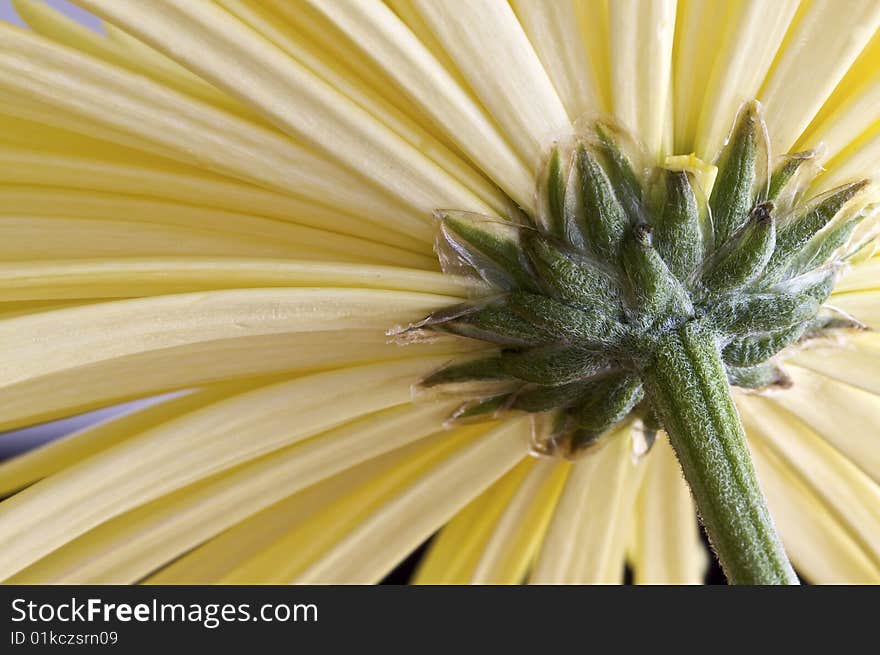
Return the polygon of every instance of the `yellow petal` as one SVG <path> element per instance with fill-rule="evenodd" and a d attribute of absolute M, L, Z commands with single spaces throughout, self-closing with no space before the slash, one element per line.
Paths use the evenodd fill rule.
<path fill-rule="evenodd" d="M 841 522 L 839 517 L 800 473 L 792 468 L 791 462 L 765 442 L 763 428 L 751 423 L 748 427 L 750 439 L 750 447 L 762 487 L 765 491 L 772 515 L 775 519 L 785 547 L 795 566 L 810 582 L 840 584 L 877 583 L 880 579 L 880 574 L 875 564 Z"/>
<path fill-rule="evenodd" d="M 826 345 L 820 345 L 797 352 L 791 356 L 792 361 L 798 365 L 880 396 L 880 335 L 870 332 L 851 336 L 844 344 L 830 343 Z M 852 305 L 839 301 L 857 294 L 848 294 L 839 299 L 835 299 L 835 303 L 847 307 Z"/>
<path fill-rule="evenodd" d="M 212 537 L 289 496 L 371 459 L 403 447 L 437 431 L 443 419 L 452 409 L 448 406 L 415 406 L 407 404 L 349 422 L 309 439 L 179 490 L 104 523 L 45 557 L 12 578 L 14 582 L 101 584 L 134 582 Z"/>
<path fill-rule="evenodd" d="M 0 188 L 0 216 L 36 223 L 30 230 L 46 230 L 44 217 L 56 219 L 95 219 L 104 221 L 121 220 L 127 223 L 147 223 L 159 226 L 180 226 L 209 237 L 214 233 L 227 235 L 227 239 L 243 242 L 243 249 L 262 243 L 265 250 L 285 248 L 293 257 L 298 251 L 304 259 L 321 255 L 324 259 L 361 260 L 434 268 L 437 260 L 427 253 L 417 254 L 379 243 L 336 233 L 255 216 L 167 202 L 155 201 L 134 196 L 107 194 L 76 190 L 22 186 Z M 48 246 L 27 245 L 24 235 L 28 231 L 20 227 L 21 233 L 5 227 L 11 233 L 4 254 L 6 259 L 45 258 L 57 257 Z M 84 251 L 88 251 L 88 243 L 80 239 Z M 63 248 L 65 240 L 59 237 L 59 248 Z M 40 258 L 40 246 L 47 251 Z M 93 238 L 100 245 L 101 238 Z M 74 250 L 70 244 L 66 250 Z"/>
<path fill-rule="evenodd" d="M 874 36 L 825 103 L 796 146 L 796 150 L 804 150 L 824 144 L 826 160 L 833 158 L 841 153 L 877 121 L 877 107 L 880 103 L 880 30 Z"/>
<path fill-rule="evenodd" d="M 728 12 L 716 27 L 719 31 L 717 37 L 709 39 L 694 56 L 715 58 L 708 84 L 703 89 L 697 88 L 690 100 L 702 105 L 696 133 L 694 149 L 699 157 L 711 161 L 721 148 L 738 109 L 742 103 L 756 96 L 769 69 L 798 6 L 798 0 L 776 0 L 769 3 L 764 0 L 744 0 L 727 4 Z"/>
<path fill-rule="evenodd" d="M 545 535 L 570 468 L 566 462 L 539 461 L 513 497 L 496 524 L 473 571 L 471 582 L 477 584 L 519 584 L 524 580 Z"/>
<path fill-rule="evenodd" d="M 452 0 L 418 0 L 415 4 L 424 20 L 433 31 L 483 104 L 504 131 L 529 169 L 535 170 L 546 148 L 553 139 L 563 136 L 570 128 L 570 122 L 560 99 L 513 11 L 507 3 L 479 0 L 463 3 Z"/>
<path fill-rule="evenodd" d="M 236 525 L 175 561 L 147 581 L 151 583 L 186 582 L 270 583 L 288 580 L 345 534 L 358 520 L 408 482 L 416 479 L 431 466 L 485 433 L 489 426 L 481 425 L 450 431 L 444 430 L 356 466 L 280 501 Z"/>
<path fill-rule="evenodd" d="M 421 220 L 400 221 L 393 216 L 353 215 L 292 196 L 271 191 L 130 149 L 116 148 L 109 144 L 84 137 L 76 140 L 71 134 L 53 133 L 48 127 L 11 120 L 6 122 L 4 135 L 25 130 L 23 144 L 0 145 L 0 182 L 6 185 L 53 187 L 118 194 L 129 200 L 134 196 L 229 211 L 237 214 L 264 217 L 362 238 L 416 252 L 427 253 L 434 235 L 433 228 Z M 48 145 L 34 140 L 28 132 L 36 127 L 53 141 Z M 161 212 L 151 218 L 160 222 L 165 216 Z"/>
<path fill-rule="evenodd" d="M 84 428 L 62 438 L 47 443 L 35 449 L 0 463 L 0 495 L 8 495 L 34 482 L 58 472 L 125 439 L 173 417 L 193 410 L 232 394 L 237 390 L 232 384 L 218 385 L 211 389 L 194 392 Z M 259 386 L 259 382 L 252 382 L 251 387 Z"/>
<path fill-rule="evenodd" d="M 880 483 L 880 442 L 873 430 L 880 424 L 880 397 L 849 385 L 841 383 L 797 366 L 785 367 L 795 384 L 784 392 L 768 397 L 769 401 L 786 409 L 832 445 L 876 482 Z"/>
<path fill-rule="evenodd" d="M 412 550 L 452 516 L 463 506 L 525 457 L 528 451 L 530 427 L 528 420 L 519 419 L 495 428 L 445 459 L 371 514 L 360 519 L 353 530 L 291 580 L 297 583 L 373 583 L 378 581 Z"/>
<path fill-rule="evenodd" d="M 758 473 L 787 552 L 797 568 L 810 582 L 822 584 L 862 584 L 880 581 L 880 576 L 871 562 L 806 486 L 790 472 L 783 461 L 774 453 L 755 443 L 751 448 Z"/>
<path fill-rule="evenodd" d="M 306 196 L 316 202 L 328 202 L 357 214 L 369 206 L 372 213 L 406 214 L 414 212 L 426 218 L 436 204 L 407 205 L 408 190 L 418 192 L 409 174 L 395 178 L 402 195 L 384 193 L 354 174 L 282 134 L 190 98 L 130 72 L 54 44 L 8 24 L 0 22 L 0 70 L 0 89 L 13 98 L 12 115 L 21 115 L 19 105 L 36 120 L 63 127 L 72 119 L 71 129 L 155 153 L 285 192 Z M 361 140 L 359 150 L 338 150 L 352 156 L 359 152 L 365 162 L 375 153 Z M 434 169 L 431 173 L 439 184 L 449 177 Z M 382 170 L 385 175 L 398 174 L 397 166 Z M 434 195 L 434 202 L 443 201 L 444 193 Z M 127 13 L 140 5 L 129 5 Z M 461 204 L 447 201 L 451 207 Z"/>
<path fill-rule="evenodd" d="M 615 0 L 609 3 L 612 104 L 615 117 L 633 132 L 644 145 L 652 158 L 661 161 L 666 152 L 665 138 L 671 87 L 672 49 L 675 34 L 676 0 Z"/>
<path fill-rule="evenodd" d="M 162 0 L 149 5 L 137 3 L 123 6 L 116 2 L 103 0 L 79 0 L 80 5 L 130 32 L 262 113 L 283 130 L 373 182 L 387 193 L 411 206 L 426 216 L 437 207 L 454 207 L 483 212 L 492 211 L 475 196 L 412 146 L 382 125 L 366 112 L 319 79 L 273 44 L 212 3 L 202 0 L 193 0 L 184 4 Z"/>
<path fill-rule="evenodd" d="M 819 193 L 851 181 L 867 178 L 877 179 L 880 169 L 880 121 L 875 121 L 870 128 L 845 149 L 835 158 L 827 163 L 827 171 L 817 181 L 812 191 Z"/>
<path fill-rule="evenodd" d="M 387 96 L 396 95 L 397 90 L 412 103 L 411 115 L 421 124 L 439 131 L 443 138 L 463 153 L 518 203 L 527 207 L 532 206 L 534 186 L 532 175 L 498 131 L 491 119 L 389 7 L 377 0 L 356 2 L 305 2 L 295 6 L 276 3 L 277 11 L 327 48 L 332 49 L 344 42 L 352 47 L 351 53 L 338 52 L 336 67 L 358 65 L 359 71 L 366 65 L 377 79 L 371 86 L 384 89 Z M 497 196 L 488 195 L 472 182 L 470 187 L 498 211 L 504 210 Z M 223 0 L 223 4 L 240 16 L 241 0 Z M 434 159 L 452 175 L 454 171 L 449 160 Z M 423 137 L 410 141 L 425 153 L 425 141 Z"/>
<path fill-rule="evenodd" d="M 540 0 L 513 0 L 512 5 L 532 44 L 565 107 L 572 123 L 586 113 L 595 113 L 603 109 L 599 97 L 598 82 L 587 44 L 588 40 L 581 23 L 578 2 L 544 2 Z"/>
<path fill-rule="evenodd" d="M 423 359 L 351 368 L 294 379 L 240 394 L 164 423 L 101 452 L 84 461 L 30 487 L 0 504 L 0 539 L 11 546 L 0 552 L 0 578 L 5 578 L 104 521 L 182 487 L 259 456 L 314 435 L 350 419 L 409 401 L 411 384 L 439 361 Z"/>
<path fill-rule="evenodd" d="M 18 14 L 34 31 L 62 44 L 117 65 L 128 68 L 135 72 L 145 74 L 171 87 L 243 115 L 249 113 L 244 107 L 231 98 L 171 61 L 163 58 L 153 50 L 152 56 L 144 56 L 145 47 L 139 50 L 134 50 L 118 39 L 105 37 L 94 30 L 83 26 L 41 0 L 12 0 L 12 4 Z"/>
<path fill-rule="evenodd" d="M 696 102 L 694 97 L 701 97 L 713 69 L 718 51 L 718 41 L 723 34 L 726 16 L 730 9 L 730 2 L 707 2 L 699 0 L 679 0 L 678 5 L 673 63 L 673 83 L 674 109 L 671 115 L 674 125 L 674 153 L 687 153 L 694 149 L 699 117 L 705 102 Z"/>
<path fill-rule="evenodd" d="M 428 551 L 420 562 L 412 582 L 416 584 L 466 584 L 470 582 L 472 574 L 495 525 L 535 463 L 534 459 L 525 459 L 518 465 L 460 511 L 443 528 L 434 539 Z"/>
<path fill-rule="evenodd" d="M 765 115 L 773 152 L 786 153 L 792 148 L 880 25 L 880 5 L 874 0 L 850 0 L 843 9 L 837 0 L 816 0 L 801 5 L 771 70 L 758 96 L 766 107 Z"/>
<path fill-rule="evenodd" d="M 748 433 L 784 460 L 791 474 L 797 477 L 814 492 L 821 503 L 872 562 L 876 573 L 880 573 L 880 486 L 825 441 L 783 410 L 773 407 L 767 400 L 754 396 L 740 398 L 738 404 Z"/>
<path fill-rule="evenodd" d="M 646 470 L 639 494 L 634 534 L 633 555 L 634 580 L 636 584 L 702 584 L 706 570 L 707 555 L 699 536 L 696 511 L 691 495 L 667 438 L 661 436 L 654 445 L 646 461 Z"/>
<path fill-rule="evenodd" d="M 442 296 L 402 293 L 366 290 L 276 289 L 219 291 L 108 302 L 22 316 L 0 322 L 0 343 L 6 355 L 0 380 L 3 390 L 1 427 L 10 428 L 168 390 L 185 388 L 230 378 L 315 369 L 396 358 L 417 358 L 425 354 L 462 352 L 464 344 L 447 341 L 403 347 L 389 342 L 383 333 L 398 321 L 405 324 L 445 304 Z"/>
<path fill-rule="evenodd" d="M 862 262 L 850 268 L 844 270 L 841 279 L 836 283 L 832 297 L 832 304 L 836 304 L 839 300 L 843 299 L 845 294 L 849 292 L 867 292 L 880 290 L 880 258 L 874 257 Z"/>
<path fill-rule="evenodd" d="M 244 288 L 297 287 L 325 287 L 368 288 L 391 291 L 411 291 L 463 298 L 472 286 L 468 281 L 439 273 L 399 267 L 297 261 L 288 259 L 239 258 L 157 257 L 153 258 L 95 259 L 81 259 L 0 263 L 0 302 L 92 298 L 100 299 L 123 298 L 212 290 Z"/>
<path fill-rule="evenodd" d="M 642 467 L 633 465 L 630 429 L 628 425 L 603 439 L 604 443 L 596 452 L 589 453 L 572 467 L 530 578 L 531 584 L 588 584 L 616 582 L 623 576 L 625 535 L 639 477 Z"/>

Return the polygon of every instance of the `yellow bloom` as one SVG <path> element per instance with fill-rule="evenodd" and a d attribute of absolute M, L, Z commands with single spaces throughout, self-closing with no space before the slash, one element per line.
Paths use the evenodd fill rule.
<path fill-rule="evenodd" d="M 618 583 L 629 563 L 637 583 L 697 583 L 707 566 L 692 499 L 666 437 L 639 458 L 640 434 L 626 421 L 605 438 L 605 445 L 572 462 L 532 457 L 530 421 L 524 416 L 444 428 L 458 401 L 442 397 L 412 402 L 412 386 L 436 368 L 481 346 L 452 336 L 401 346 L 385 333 L 469 297 L 468 281 L 441 273 L 432 246 L 437 208 L 506 217 L 510 199 L 534 216 L 536 179 L 552 143 L 569 137 L 581 117 L 611 116 L 641 141 L 650 159 L 713 185 L 715 159 L 744 100 L 761 100 L 773 154 L 816 150 L 809 164 L 823 167 L 808 194 L 874 175 L 880 164 L 880 2 L 871 0 L 764 0 L 570 0 L 387 0 L 76 0 L 105 21 L 106 35 L 95 34 L 35 0 L 12 0 L 32 31 L 0 23 L 0 429 L 8 430 L 170 390 L 187 393 L 95 426 L 0 465 L 0 580 L 15 582 L 377 583 L 438 529 L 416 582 Z M 736 394 L 758 473 L 786 549 L 799 572 L 810 582 L 879 582 L 880 566 L 880 336 L 866 332 L 785 354 L 792 387 L 766 395 Z M 880 262 L 869 245 L 857 253 L 829 303 L 871 326 L 880 327 Z M 877 196 L 862 197 L 857 240 L 871 241 Z"/>

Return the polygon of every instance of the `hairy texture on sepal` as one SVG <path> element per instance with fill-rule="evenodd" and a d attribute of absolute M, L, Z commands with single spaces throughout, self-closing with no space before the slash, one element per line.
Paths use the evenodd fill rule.
<path fill-rule="evenodd" d="M 606 173 L 600 165 L 595 156 L 582 146 L 577 153 L 577 162 L 580 175 L 580 193 L 584 208 L 582 220 L 577 221 L 587 238 L 588 247 L 599 257 L 609 262 L 615 262 L 629 222 L 626 213 L 617 198 Z"/>
<path fill-rule="evenodd" d="M 786 347 L 798 341 L 807 329 L 809 323 L 803 322 L 793 326 L 762 334 L 747 336 L 736 340 L 728 344 L 723 351 L 723 357 L 726 364 L 741 367 L 750 367 L 764 362 L 777 354 Z"/>
<path fill-rule="evenodd" d="M 441 232 L 436 245 L 445 271 L 475 275 L 489 285 L 489 293 L 432 314 L 408 329 L 480 340 L 496 348 L 492 357 L 451 364 L 429 375 L 421 385 L 468 396 L 451 419 L 473 420 L 517 412 L 532 413 L 540 426 L 536 451 L 572 456 L 589 447 L 620 422 L 632 418 L 667 420 L 649 403 L 651 392 L 643 377 L 673 335 L 699 331 L 701 347 L 712 347 L 723 371 L 721 383 L 750 389 L 783 388 L 789 381 L 777 363 L 787 348 L 856 327 L 838 314 L 820 314 L 846 258 L 854 253 L 853 235 L 872 210 L 871 195 L 861 195 L 869 182 L 860 180 L 805 201 L 801 196 L 816 168 L 814 152 L 790 154 L 770 173 L 766 129 L 756 102 L 744 104 L 715 167 L 686 154 L 665 159 L 669 169 L 649 169 L 633 140 L 607 122 L 589 121 L 585 132 L 553 146 L 538 182 L 537 217 L 513 213 L 508 219 L 448 210 L 435 212 Z"/>
<path fill-rule="evenodd" d="M 715 256 L 708 264 L 702 282 L 703 286 L 715 293 L 722 293 L 743 287 L 752 282 L 762 273 L 773 252 L 775 244 L 775 220 L 772 214 L 774 208 L 772 203 L 762 203 L 755 207 L 744 225 L 717 251 Z"/>
<path fill-rule="evenodd" d="M 746 104 L 740 112 L 736 124 L 727 144 L 721 154 L 718 164 L 719 172 L 710 200 L 710 205 L 713 222 L 715 247 L 721 245 L 741 226 L 752 209 L 753 197 L 758 161 L 765 136 L 765 128 L 759 114 L 759 105 L 755 102 Z"/>
<path fill-rule="evenodd" d="M 666 171 L 664 176 L 665 182 L 665 194 L 655 229 L 656 248 L 673 273 L 681 282 L 686 283 L 700 262 L 704 250 L 699 211 L 695 192 L 686 172 L 680 171 Z"/>
<path fill-rule="evenodd" d="M 796 215 L 779 227 L 776 242 L 776 247 L 767 265 L 766 279 L 771 280 L 780 278 L 796 257 L 814 236 L 831 221 L 856 194 L 867 186 L 868 182 L 864 180 L 841 187 L 831 192 L 824 197 L 814 202 L 806 209 Z"/>
<path fill-rule="evenodd" d="M 547 293 L 562 301 L 593 309 L 614 306 L 620 301 L 620 290 L 602 266 L 583 253 L 577 253 L 569 250 L 560 244 L 536 234 L 524 235 L 524 247 Z"/>
<path fill-rule="evenodd" d="M 444 253 L 443 245 L 450 248 L 449 256 L 457 261 L 468 265 L 488 283 L 503 289 L 521 288 L 534 289 L 534 278 L 520 243 L 520 231 L 518 226 L 497 218 L 487 217 L 468 212 L 444 211 L 437 213 L 441 228 L 441 239 L 437 249 Z"/>
<path fill-rule="evenodd" d="M 792 384 L 792 380 L 782 367 L 772 362 L 765 362 L 753 366 L 741 367 L 727 367 L 727 378 L 731 385 L 746 389 L 789 388 Z"/>
<path fill-rule="evenodd" d="M 682 285 L 671 272 L 659 253 L 653 246 L 650 226 L 646 224 L 639 224 L 630 231 L 622 252 L 622 262 L 629 281 L 629 293 L 631 301 L 631 312 L 637 319 L 671 315 L 678 316 L 688 316 L 692 314 L 692 304 Z"/>
<path fill-rule="evenodd" d="M 614 135 L 611 127 L 598 122 L 595 127 L 598 140 L 597 151 L 604 161 L 607 174 L 618 201 L 623 208 L 631 224 L 641 223 L 644 219 L 643 198 L 643 190 L 640 182 L 629 158 L 623 151 Z"/>

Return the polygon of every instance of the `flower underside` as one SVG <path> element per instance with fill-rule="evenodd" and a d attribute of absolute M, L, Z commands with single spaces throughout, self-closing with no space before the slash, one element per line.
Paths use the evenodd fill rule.
<path fill-rule="evenodd" d="M 403 331 L 409 336 L 439 333 L 480 340 L 496 347 L 491 355 L 452 362 L 421 380 L 421 387 L 464 396 L 452 420 L 492 418 L 508 412 L 529 412 L 536 416 L 536 452 L 572 457 L 585 450 L 622 420 L 634 415 L 643 421 L 648 439 L 662 426 L 643 390 L 643 371 L 653 363 L 664 336 L 689 324 L 710 335 L 722 357 L 730 385 L 759 390 L 791 384 L 777 357 L 785 349 L 860 326 L 856 320 L 824 306 L 843 264 L 867 242 L 855 229 L 874 208 L 866 199 L 869 181 L 858 181 L 806 200 L 802 191 L 818 169 L 812 152 L 787 155 L 775 168 L 770 166 L 766 132 L 756 101 L 742 108 L 715 168 L 691 157 L 668 157 L 663 167 L 642 166 L 643 156 L 622 131 L 603 121 L 593 121 L 568 143 L 555 145 L 539 178 L 537 216 L 512 211 L 511 221 L 459 211 L 437 211 L 440 229 L 438 251 L 445 271 L 478 276 L 489 287 L 475 299 L 434 313 Z"/>

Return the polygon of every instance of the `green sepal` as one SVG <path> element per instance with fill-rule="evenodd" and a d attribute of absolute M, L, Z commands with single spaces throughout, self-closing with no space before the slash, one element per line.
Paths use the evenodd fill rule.
<path fill-rule="evenodd" d="M 710 322 L 723 332 L 736 336 L 770 332 L 792 326 L 810 319 L 817 311 L 820 303 L 808 294 L 802 293 L 754 293 L 744 294 L 725 299 L 708 314 Z"/>
<path fill-rule="evenodd" d="M 866 179 L 837 188 L 818 201 L 807 211 L 778 226 L 775 250 L 768 263 L 765 277 L 769 280 L 778 279 L 815 235 L 832 220 L 849 201 L 869 183 Z"/>
<path fill-rule="evenodd" d="M 830 261 L 836 253 L 848 243 L 855 229 L 865 217 L 862 213 L 847 220 L 829 226 L 817 234 L 807 245 L 799 255 L 792 268 L 793 272 L 798 273 L 816 268 Z"/>
<path fill-rule="evenodd" d="M 629 223 L 626 213 L 617 198 L 607 175 L 594 156 L 582 145 L 577 151 L 577 163 L 580 182 L 580 196 L 582 204 L 582 216 L 578 216 L 576 222 L 586 236 L 587 247 L 598 256 L 608 262 L 616 262 L 621 243 Z"/>
<path fill-rule="evenodd" d="M 791 279 L 776 287 L 779 291 L 800 295 L 811 298 L 820 304 L 824 303 L 833 291 L 837 279 L 838 267 L 834 266 L 826 266 Z"/>
<path fill-rule="evenodd" d="M 691 315 L 692 306 L 686 291 L 668 267 L 652 244 L 651 228 L 646 224 L 640 224 L 630 230 L 621 254 L 621 260 L 629 281 L 629 293 L 634 314 L 647 321 L 656 319 L 658 315 Z"/>
<path fill-rule="evenodd" d="M 529 412 L 542 412 L 567 407 L 574 403 L 584 395 L 586 386 L 584 382 L 579 381 L 568 384 L 554 386 L 528 385 L 521 388 L 513 397 L 511 403 L 511 408 Z"/>
<path fill-rule="evenodd" d="M 519 352 L 502 353 L 501 368 L 505 374 L 527 382 L 549 386 L 558 386 L 591 377 L 605 370 L 610 366 L 605 353 L 587 348 L 581 345 L 551 344 Z"/>
<path fill-rule="evenodd" d="M 764 124 L 758 112 L 758 103 L 752 102 L 745 105 L 739 115 L 733 131 L 719 158 L 718 173 L 711 195 L 709 204 L 713 221 L 715 249 L 719 247 L 743 224 L 751 210 L 753 201 L 753 191 L 756 175 L 756 162 L 759 151 L 759 145 L 764 136 Z"/>
<path fill-rule="evenodd" d="M 444 211 L 436 213 L 440 221 L 442 235 L 454 252 L 456 257 L 466 262 L 487 282 L 494 286 L 505 289 L 513 289 L 517 288 L 537 291 L 535 277 L 522 248 L 520 234 L 523 228 L 511 222 L 470 212 Z"/>
<path fill-rule="evenodd" d="M 601 123 L 596 123 L 595 128 L 598 139 L 597 150 L 603 157 L 607 174 L 618 201 L 621 205 L 629 218 L 631 225 L 645 221 L 644 209 L 642 205 L 642 187 L 629 159 L 625 153 L 621 150 L 609 127 Z"/>
<path fill-rule="evenodd" d="M 775 220 L 772 213 L 774 208 L 772 203 L 761 203 L 752 210 L 745 224 L 722 245 L 708 263 L 701 283 L 714 294 L 724 293 L 747 285 L 761 275 L 774 250 L 776 237 Z"/>
<path fill-rule="evenodd" d="M 865 324 L 852 317 L 830 309 L 822 309 L 815 317 L 808 322 L 803 336 L 803 340 L 825 337 L 830 333 L 842 330 L 846 330 L 863 331 L 869 329 Z"/>
<path fill-rule="evenodd" d="M 451 417 L 452 421 L 464 421 L 468 419 L 480 419 L 484 418 L 488 415 L 493 415 L 506 408 L 511 397 L 511 394 L 501 394 L 492 397 L 466 401 L 460 405 L 453 413 Z"/>
<path fill-rule="evenodd" d="M 565 238 L 565 197 L 566 181 L 563 168 L 561 155 L 558 147 L 553 147 L 547 166 L 547 172 L 545 184 L 547 218 L 549 223 L 547 227 L 550 234 L 558 238 Z"/>
<path fill-rule="evenodd" d="M 563 301 L 587 307 L 603 307 L 615 305 L 619 302 L 619 289 L 603 269 L 584 254 L 565 251 L 562 246 L 536 233 L 523 234 L 523 245 L 547 292 L 551 295 Z"/>
<path fill-rule="evenodd" d="M 672 272 L 681 282 L 685 284 L 703 257 L 703 244 L 698 203 L 687 173 L 683 171 L 664 171 L 665 185 L 665 195 L 662 212 L 659 220 L 654 227 L 654 245 Z"/>
<path fill-rule="evenodd" d="M 783 161 L 773 172 L 771 176 L 767 193 L 766 201 L 775 202 L 793 179 L 802 165 L 807 162 L 815 158 L 816 154 L 813 150 L 786 155 Z"/>
<path fill-rule="evenodd" d="M 605 344 L 621 334 L 621 328 L 617 323 L 603 313 L 603 308 L 600 304 L 591 311 L 578 309 L 543 295 L 520 292 L 515 292 L 509 296 L 507 301 L 510 309 L 523 319 L 540 329 L 558 338 L 593 342 L 597 344 Z"/>
<path fill-rule="evenodd" d="M 592 383 L 585 398 L 569 412 L 577 429 L 572 438 L 572 447 L 577 448 L 592 443 L 626 417 L 643 398 L 643 389 L 637 376 L 626 374 L 608 375 Z"/>
<path fill-rule="evenodd" d="M 511 379 L 510 375 L 503 371 L 501 357 L 497 356 L 489 357 L 461 362 L 453 362 L 442 367 L 422 379 L 420 383 L 422 387 L 429 388 L 440 385 L 474 381 L 483 381 L 506 380 Z"/>
<path fill-rule="evenodd" d="M 799 340 L 808 327 L 808 321 L 793 326 L 765 334 L 748 336 L 729 343 L 723 350 L 723 358 L 725 363 L 731 366 L 744 367 L 753 366 L 765 361 L 775 355 L 783 349 Z"/>
<path fill-rule="evenodd" d="M 527 346 L 546 342 L 552 335 L 546 331 L 523 319 L 516 313 L 509 309 L 506 298 L 496 301 L 492 301 L 487 304 L 470 306 L 464 311 L 455 313 L 443 310 L 430 316 L 418 326 L 449 334 L 486 341 L 500 346 Z"/>
<path fill-rule="evenodd" d="M 744 367 L 727 367 L 726 371 L 728 380 L 731 385 L 748 389 L 763 389 L 771 387 L 780 388 L 789 388 L 793 382 L 784 369 L 772 362 L 765 362 L 754 366 Z"/>

